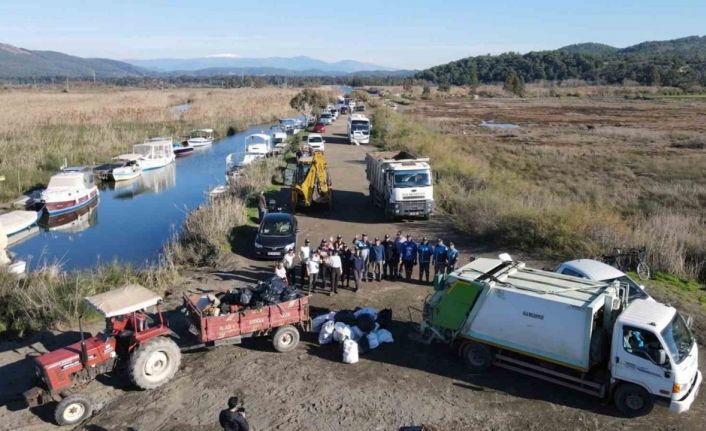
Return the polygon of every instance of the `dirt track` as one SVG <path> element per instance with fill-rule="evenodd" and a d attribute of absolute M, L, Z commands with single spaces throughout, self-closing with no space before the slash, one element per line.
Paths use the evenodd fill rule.
<path fill-rule="evenodd" d="M 423 346 L 409 341 L 406 336 L 419 316 L 418 308 L 430 291 L 430 287 L 416 284 L 382 282 L 365 284 L 359 293 L 344 291 L 333 297 L 316 295 L 312 302 L 316 307 L 338 309 L 365 305 L 393 309 L 395 344 L 383 346 L 363 356 L 357 365 L 347 365 L 340 362 L 340 352 L 333 346 L 318 347 L 313 336 L 307 336 L 295 353 L 276 354 L 267 340 L 252 340 L 239 347 L 226 347 L 185 355 L 178 376 L 164 387 L 150 392 L 138 391 L 112 379 L 91 383 L 84 391 L 106 405 L 81 430 L 217 430 L 217 416 L 229 395 L 236 393 L 244 397 L 253 430 L 397 430 L 401 425 L 426 424 L 441 430 L 491 429 L 701 429 L 706 412 L 706 403 L 702 395 L 687 414 L 675 417 L 659 406 L 647 417 L 631 420 L 619 417 L 613 407 L 575 392 L 501 370 L 478 376 L 467 374 L 461 361 L 442 346 Z M 347 145 L 343 136 L 346 120 L 344 116 L 338 120 L 327 137 L 326 155 L 334 181 L 336 204 L 334 211 L 298 215 L 301 230 L 299 242 L 308 236 L 315 244 L 323 237 L 340 234 L 347 242 L 356 233 L 367 233 L 371 236 L 393 235 L 398 230 L 415 235 L 441 236 L 458 243 L 464 261 L 471 254 L 498 254 L 490 246 L 483 247 L 449 231 L 440 217 L 424 222 L 387 223 L 380 211 L 370 207 L 363 159 L 367 148 Z M 186 287 L 230 286 L 241 285 L 271 272 L 271 264 L 251 260 L 245 257 L 252 229 L 242 229 L 243 241 L 236 245 L 233 259 L 219 272 L 194 274 Z M 22 358 L 33 350 L 27 346 L 0 344 L 0 395 L 5 399 L 19 389 L 33 371 Z M 7 405 L 0 408 L 0 429 L 57 429 L 50 422 L 50 409 L 20 410 L 18 402 L 3 403 Z M 78 339 L 75 332 L 56 339 L 43 337 L 53 343 L 49 346 L 35 345 L 39 349 L 61 345 L 69 338 Z"/>

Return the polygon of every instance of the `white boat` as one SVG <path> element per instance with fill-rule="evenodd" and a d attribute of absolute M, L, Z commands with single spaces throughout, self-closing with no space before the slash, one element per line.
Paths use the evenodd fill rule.
<path fill-rule="evenodd" d="M 209 198 L 213 200 L 213 199 L 217 199 L 225 195 L 228 190 L 228 186 L 226 185 L 219 185 L 214 187 L 208 192 L 208 194 Z"/>
<path fill-rule="evenodd" d="M 140 161 L 143 159 L 143 155 L 130 153 L 117 156 L 111 159 L 111 162 L 105 165 L 102 165 L 94 169 L 94 174 L 103 181 L 114 181 L 116 182 L 130 180 L 139 177 L 141 174 L 143 169 L 140 165 Z"/>
<path fill-rule="evenodd" d="M 270 129 L 272 143 L 274 144 L 274 150 L 276 153 L 280 153 L 284 151 L 288 146 L 287 139 L 287 135 L 286 131 L 282 129 L 282 127 L 278 125 L 273 125 Z"/>
<path fill-rule="evenodd" d="M 27 229 L 36 223 L 40 215 L 40 213 L 33 211 L 14 210 L 0 215 L 0 225 L 8 237 L 16 234 Z"/>
<path fill-rule="evenodd" d="M 94 181 L 94 175 L 90 169 L 82 168 L 70 168 L 62 171 L 52 176 L 47 187 L 41 194 L 41 199 L 44 204 L 44 210 L 51 215 L 55 215 L 74 211 L 88 205 L 98 197 L 99 193 L 98 189 Z"/>
<path fill-rule="evenodd" d="M 143 158 L 138 162 L 144 172 L 166 166 L 174 162 L 175 158 L 172 139 L 167 137 L 157 137 L 155 138 L 150 138 L 142 144 L 138 144 L 134 146 L 134 153 L 139 155 Z"/>
<path fill-rule="evenodd" d="M 245 138 L 246 155 L 249 154 L 259 154 L 264 157 L 269 155 L 274 152 L 274 148 L 271 137 L 269 135 L 262 133 L 259 133 L 250 135 Z"/>
<path fill-rule="evenodd" d="M 197 129 L 192 131 L 188 140 L 187 141 L 188 145 L 195 148 L 207 146 L 212 144 L 214 140 L 213 135 L 213 129 Z"/>

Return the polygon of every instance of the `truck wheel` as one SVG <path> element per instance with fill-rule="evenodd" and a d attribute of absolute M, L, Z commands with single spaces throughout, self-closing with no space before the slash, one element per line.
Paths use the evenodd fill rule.
<path fill-rule="evenodd" d="M 79 394 L 72 394 L 58 403 L 54 415 L 56 423 L 61 426 L 72 425 L 79 423 L 92 415 L 93 410 L 92 403 L 89 398 Z"/>
<path fill-rule="evenodd" d="M 624 415 L 628 417 L 636 417 L 646 415 L 652 410 L 654 403 L 652 396 L 642 387 L 634 384 L 623 383 L 614 391 L 614 402 L 617 409 Z"/>
<path fill-rule="evenodd" d="M 294 327 L 290 325 L 286 325 L 277 329 L 273 337 L 273 345 L 275 350 L 282 353 L 291 351 L 295 349 L 299 343 L 300 337 L 299 331 Z"/>
<path fill-rule="evenodd" d="M 468 343 L 468 345 L 462 349 L 464 361 L 469 369 L 474 373 L 482 373 L 491 368 L 493 362 L 494 356 L 491 350 L 485 345 L 477 343 Z"/>
<path fill-rule="evenodd" d="M 134 384 L 142 389 L 154 389 L 166 383 L 174 376 L 180 365 L 181 355 L 180 349 L 172 339 L 160 336 L 151 340 L 140 346 L 133 353 L 130 358 L 129 365 L 129 372 L 131 380 Z"/>

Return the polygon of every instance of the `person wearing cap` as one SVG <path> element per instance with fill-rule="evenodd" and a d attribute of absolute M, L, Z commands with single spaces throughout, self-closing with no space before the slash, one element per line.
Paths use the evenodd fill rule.
<path fill-rule="evenodd" d="M 393 241 L 390 239 L 389 235 L 385 234 L 382 244 L 384 249 L 385 259 L 383 267 L 383 278 L 387 280 L 393 279 L 394 270 L 393 269 L 394 248 L 395 248 Z"/>
<path fill-rule="evenodd" d="M 342 261 L 337 250 L 333 250 L 329 259 L 329 270 L 331 277 L 331 289 L 329 292 L 329 296 L 337 292 L 337 288 L 341 278 L 342 272 Z"/>
<path fill-rule="evenodd" d="M 319 274 L 321 260 L 320 256 L 318 252 L 314 252 L 311 257 L 307 261 L 308 285 L 308 293 L 311 293 L 316 286 L 317 279 Z"/>
<path fill-rule="evenodd" d="M 284 268 L 286 272 L 286 277 L 290 286 L 295 286 L 296 282 L 296 270 L 295 257 L 296 257 L 294 248 L 290 248 L 284 256 L 282 261 Z"/>
<path fill-rule="evenodd" d="M 355 288 L 354 291 L 356 292 L 359 290 L 362 279 L 363 272 L 365 268 L 365 262 L 362 256 L 362 251 L 359 249 L 354 252 L 352 263 L 352 267 L 353 271 Z"/>
<path fill-rule="evenodd" d="M 406 240 L 403 244 L 402 260 L 404 265 L 405 273 L 405 277 L 408 282 L 411 281 L 412 274 L 413 268 L 417 263 L 417 246 L 413 239 L 411 235 L 407 235 Z"/>
<path fill-rule="evenodd" d="M 385 250 L 379 239 L 380 238 L 374 238 L 374 244 L 371 248 L 371 259 L 373 263 L 373 267 L 374 277 L 376 281 L 380 282 L 382 278 L 382 269 L 384 265 L 385 259 Z"/>
<path fill-rule="evenodd" d="M 305 279 L 307 279 L 307 262 L 310 257 L 312 253 L 312 248 L 311 250 L 310 242 L 308 238 L 306 238 L 303 246 L 301 246 L 299 252 L 299 256 L 301 271 L 301 282 L 303 287 L 305 284 Z"/>
<path fill-rule="evenodd" d="M 401 259 L 403 251 L 403 245 L 405 241 L 402 237 L 402 232 L 398 231 L 395 238 L 394 243 L 397 251 L 396 268 L 396 278 L 400 278 L 403 270 L 403 263 Z"/>
<path fill-rule="evenodd" d="M 419 273 L 419 281 L 422 282 L 424 275 L 426 282 L 429 282 L 430 272 L 430 264 L 433 252 L 433 248 L 428 241 L 427 237 L 423 237 L 422 241 L 418 247 Z"/>
<path fill-rule="evenodd" d="M 367 234 L 363 234 L 361 239 L 356 240 L 356 246 L 361 252 L 361 256 L 364 262 L 364 271 L 362 275 L 362 280 L 367 282 L 368 276 L 369 257 L 370 247 L 370 243 Z"/>
<path fill-rule="evenodd" d="M 437 243 L 434 249 L 432 257 L 432 262 L 434 266 L 435 272 L 435 277 L 440 273 L 444 273 L 446 270 L 446 266 L 448 249 L 441 238 L 437 238 Z"/>
<path fill-rule="evenodd" d="M 447 261 L 446 272 L 449 273 L 453 272 L 455 269 L 459 254 L 459 253 L 455 246 L 453 242 L 449 242 L 449 248 L 447 254 Z"/>

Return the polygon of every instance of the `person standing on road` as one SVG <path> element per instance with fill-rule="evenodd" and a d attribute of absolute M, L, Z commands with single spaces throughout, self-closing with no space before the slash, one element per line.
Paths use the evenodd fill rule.
<path fill-rule="evenodd" d="M 384 265 L 385 261 L 385 250 L 378 237 L 374 239 L 374 244 L 371 248 L 371 257 L 373 264 L 374 279 L 379 282 L 382 280 L 382 269 Z"/>
<path fill-rule="evenodd" d="M 407 239 L 403 244 L 403 249 L 402 258 L 405 270 L 405 277 L 408 282 L 411 281 L 412 274 L 413 268 L 417 263 L 417 255 L 418 253 L 417 246 L 413 239 L 411 235 L 407 235 Z"/>
<path fill-rule="evenodd" d="M 437 238 L 437 244 L 434 248 L 432 258 L 432 262 L 434 266 L 435 272 L 435 277 L 440 273 L 445 273 L 446 267 L 448 248 L 444 244 L 442 238 Z"/>
<path fill-rule="evenodd" d="M 249 425 L 245 417 L 244 410 L 237 396 L 228 398 L 228 408 L 221 411 L 219 415 L 219 423 L 224 431 L 249 431 L 250 429 Z"/>
<path fill-rule="evenodd" d="M 274 271 L 276 276 L 282 280 L 286 282 L 287 278 L 287 273 L 282 261 L 278 261 L 276 265 Z"/>
<path fill-rule="evenodd" d="M 311 255 L 312 251 L 310 246 L 310 242 L 308 238 L 306 238 L 304 244 L 299 251 L 299 256 L 301 271 L 301 283 L 303 287 L 305 284 L 305 279 L 307 279 L 307 262 Z"/>
<path fill-rule="evenodd" d="M 259 194 L 258 201 L 258 218 L 259 218 L 258 222 L 261 224 L 267 212 L 267 205 L 266 198 L 264 192 L 261 191 Z"/>
<path fill-rule="evenodd" d="M 383 278 L 387 280 L 392 279 L 393 270 L 392 269 L 392 263 L 394 243 L 391 240 L 388 234 L 385 234 L 382 244 L 384 249 L 384 254 L 385 256 L 383 268 Z"/>
<path fill-rule="evenodd" d="M 286 277 L 290 286 L 294 287 L 296 283 L 296 272 L 295 257 L 296 257 L 294 248 L 290 248 L 286 253 L 283 258 L 283 265 L 286 272 Z"/>
<path fill-rule="evenodd" d="M 453 272 L 455 269 L 459 255 L 459 253 L 455 246 L 453 242 L 449 242 L 449 248 L 447 254 L 447 265 L 446 272 L 449 273 Z"/>
<path fill-rule="evenodd" d="M 337 288 L 341 278 L 342 270 L 342 261 L 338 251 L 334 250 L 329 258 L 330 271 L 331 275 L 331 290 L 328 292 L 330 297 L 333 293 L 337 293 Z"/>
<path fill-rule="evenodd" d="M 343 273 L 341 282 L 341 286 L 348 288 L 350 287 L 350 279 L 352 275 L 352 263 L 353 253 L 344 242 L 342 246 L 341 259 L 342 261 Z"/>
<path fill-rule="evenodd" d="M 328 266 L 330 253 L 331 251 L 325 239 L 322 239 L 319 247 L 318 251 L 320 258 L 320 267 L 319 265 L 320 272 L 320 276 L 322 283 L 322 289 L 326 290 L 327 279 L 330 275 L 329 273 L 330 269 L 329 264 Z"/>
<path fill-rule="evenodd" d="M 357 240 L 356 244 L 355 244 L 357 248 L 361 251 L 361 256 L 364 262 L 364 271 L 362 275 L 362 281 L 368 281 L 368 270 L 369 260 L 370 244 L 367 235 L 363 234 L 361 239 Z"/>
<path fill-rule="evenodd" d="M 312 256 L 307 260 L 308 284 L 308 293 L 311 293 L 313 289 L 315 289 L 318 276 L 321 260 L 320 256 L 318 252 L 314 252 Z"/>
<path fill-rule="evenodd" d="M 433 248 L 426 237 L 423 237 L 422 241 L 418 247 L 419 271 L 419 281 L 422 282 L 425 275 L 425 281 L 429 283 L 430 273 L 430 264 L 433 252 Z"/>
<path fill-rule="evenodd" d="M 362 279 L 363 272 L 365 268 L 365 262 L 362 256 L 362 250 L 356 250 L 353 258 L 352 265 L 354 278 L 355 288 L 356 293 L 359 289 Z"/>
<path fill-rule="evenodd" d="M 403 252 L 403 245 L 405 241 L 402 237 L 402 232 L 398 231 L 395 238 L 394 242 L 397 252 L 397 261 L 396 274 L 396 278 L 402 278 L 403 268 L 404 263 L 401 259 Z"/>

